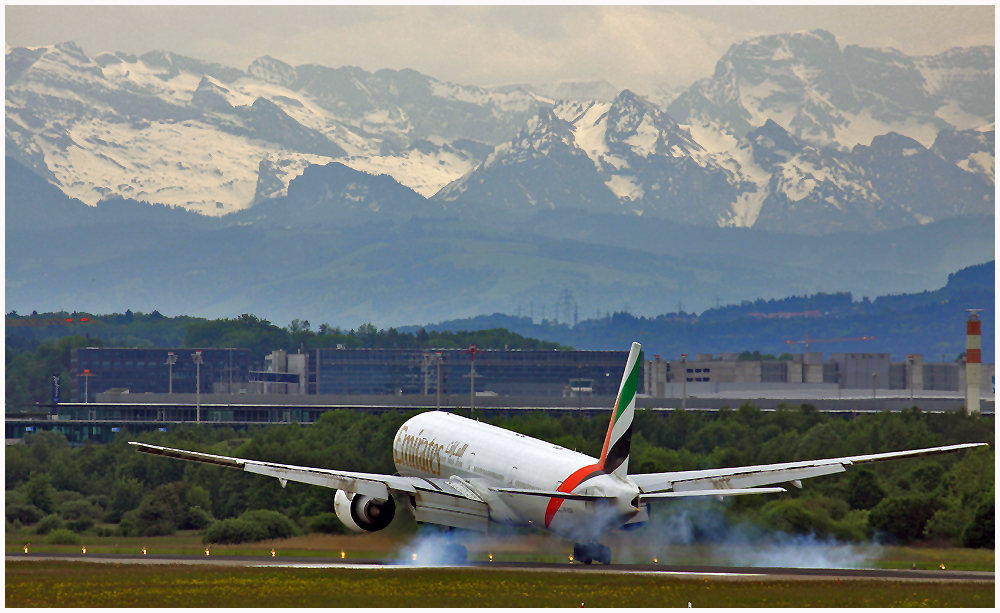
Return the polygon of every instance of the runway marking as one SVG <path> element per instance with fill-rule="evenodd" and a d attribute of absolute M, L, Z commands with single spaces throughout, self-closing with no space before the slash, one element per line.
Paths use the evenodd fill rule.
<path fill-rule="evenodd" d="M 370 570 L 405 570 L 458 569 L 474 571 L 501 570 L 505 571 L 650 575 L 698 579 L 775 581 L 800 580 L 866 580 L 951 582 L 955 581 L 994 582 L 995 573 L 984 571 L 919 571 L 876 569 L 754 568 L 734 568 L 730 571 L 714 567 L 692 568 L 688 570 L 667 567 L 663 568 L 624 565 L 594 566 L 578 564 L 488 563 L 476 561 L 462 566 L 429 566 L 379 560 L 368 562 L 357 560 L 340 562 L 328 558 L 306 559 L 300 558 L 282 562 L 269 558 L 254 559 L 247 556 L 221 556 L 209 558 L 194 556 L 133 556 L 117 554 L 32 554 L 6 553 L 5 561 L 34 561 L 57 560 L 75 562 L 166 565 L 170 564 L 232 566 L 271 568 Z"/>

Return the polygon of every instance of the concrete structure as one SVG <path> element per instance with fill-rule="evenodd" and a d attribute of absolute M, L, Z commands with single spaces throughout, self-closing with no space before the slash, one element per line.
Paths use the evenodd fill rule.
<path fill-rule="evenodd" d="M 869 398 L 882 395 L 924 397 L 940 392 L 963 393 L 966 387 L 966 365 L 959 363 L 925 363 L 921 354 L 911 354 L 905 362 L 893 363 L 888 353 L 834 353 L 824 363 L 821 351 L 793 355 L 791 360 L 739 360 L 737 353 L 727 353 L 714 358 L 711 354 L 698 354 L 695 360 L 665 360 L 658 356 L 645 362 L 646 395 L 653 398 L 681 398 L 684 394 L 703 397 L 725 395 L 734 399 L 742 391 L 747 398 L 823 397 L 830 398 L 859 396 L 844 390 L 867 390 Z M 980 393 L 993 394 L 992 384 L 994 365 L 980 365 L 983 372 L 977 387 Z"/>
<path fill-rule="evenodd" d="M 321 395 L 398 395 L 402 396 L 464 393 L 469 397 L 473 383 L 470 376 L 472 363 L 469 349 L 352 349 L 338 348 L 312 350 L 309 361 L 309 393 Z M 486 392 L 505 397 L 567 397 L 576 393 L 570 388 L 589 387 L 588 394 L 603 396 L 616 394 L 628 355 L 628 351 L 581 351 L 476 349 L 475 357 L 475 398 Z M 580 380 L 589 380 L 589 385 L 570 384 Z M 639 389 L 644 389 L 644 382 L 640 380 Z"/>
<path fill-rule="evenodd" d="M 204 392 L 221 383 L 246 381 L 249 369 L 249 350 L 239 348 L 225 349 L 171 348 L 106 348 L 91 347 L 71 349 L 70 372 L 73 379 L 69 383 L 69 400 L 76 402 L 93 402 L 98 394 L 111 389 L 123 389 L 135 393 L 166 393 L 170 391 L 178 393 L 195 393 L 199 387 Z M 200 350 L 203 364 L 197 365 L 192 356 Z"/>

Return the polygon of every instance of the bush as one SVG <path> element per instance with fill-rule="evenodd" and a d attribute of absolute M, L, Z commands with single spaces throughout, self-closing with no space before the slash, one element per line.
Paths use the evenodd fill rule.
<path fill-rule="evenodd" d="M 211 512 L 211 501 L 208 492 L 200 486 L 196 485 L 190 488 L 187 493 L 185 499 L 185 503 L 188 508 L 199 507 L 210 514 Z"/>
<path fill-rule="evenodd" d="M 13 521 L 18 520 L 22 525 L 37 523 L 45 514 L 37 507 L 33 505 L 24 503 L 14 503 L 6 505 L 5 512 L 6 520 Z"/>
<path fill-rule="evenodd" d="M 190 508 L 181 527 L 185 529 L 201 530 L 212 524 L 215 520 L 211 513 L 203 509 L 199 506 L 195 506 Z"/>
<path fill-rule="evenodd" d="M 122 515 L 119 523 L 118 524 L 118 531 L 121 536 L 140 536 L 141 534 L 136 510 L 132 510 Z"/>
<path fill-rule="evenodd" d="M 265 540 L 269 538 L 266 529 L 258 523 L 239 518 L 233 518 L 215 522 L 208 529 L 203 539 L 203 543 L 224 544 L 233 544 Z"/>
<path fill-rule="evenodd" d="M 51 480 L 49 475 L 37 471 L 32 473 L 24 488 L 27 503 L 36 506 L 45 513 L 51 513 L 55 511 L 54 491 L 51 485 Z"/>
<path fill-rule="evenodd" d="M 307 523 L 307 531 L 313 533 L 340 534 L 348 533 L 346 528 L 337 516 L 336 513 L 328 512 L 319 515 L 309 519 Z"/>
<path fill-rule="evenodd" d="M 54 514 L 43 517 L 38 523 L 35 529 L 36 534 L 47 534 L 55 530 L 59 530 L 65 527 L 61 518 Z"/>
<path fill-rule="evenodd" d="M 94 520 L 89 518 L 82 518 L 68 521 L 65 524 L 68 529 L 76 533 L 82 533 L 92 528 L 95 524 Z"/>
<path fill-rule="evenodd" d="M 109 507 L 105 517 L 106 521 L 113 523 L 119 522 L 125 513 L 139 507 L 143 497 L 143 486 L 138 480 L 130 478 L 121 478 L 116 482 L 112 488 Z"/>
<path fill-rule="evenodd" d="M 992 497 L 977 508 L 972 520 L 962 533 L 962 544 L 966 547 L 995 549 L 995 501 Z"/>
<path fill-rule="evenodd" d="M 944 539 L 955 541 L 961 536 L 964 528 L 968 525 L 972 514 L 968 511 L 959 507 L 954 508 L 938 510 L 927 523 L 924 530 L 924 537 L 935 540 Z"/>
<path fill-rule="evenodd" d="M 762 517 L 764 524 L 771 528 L 793 534 L 807 534 L 814 533 L 821 537 L 825 536 L 829 533 L 830 525 L 828 516 L 823 516 L 817 513 L 810 512 L 799 499 L 785 499 L 769 502 L 762 510 Z"/>
<path fill-rule="evenodd" d="M 90 520 L 92 525 L 96 519 L 100 518 L 102 514 L 100 509 L 89 502 L 84 500 L 73 500 L 75 501 L 64 502 L 59 509 L 59 515 L 65 520 L 79 520 L 83 519 Z"/>
<path fill-rule="evenodd" d="M 877 476 L 873 471 L 866 469 L 861 469 L 851 474 L 848 485 L 848 496 L 847 501 L 852 509 L 865 510 L 870 510 L 883 500 L 886 494 L 883 488 L 879 485 Z"/>
<path fill-rule="evenodd" d="M 48 534 L 45 539 L 45 544 L 68 545 L 79 545 L 81 542 L 77 534 L 70 530 L 64 529 L 57 529 Z"/>
<path fill-rule="evenodd" d="M 212 524 L 208 529 L 203 539 L 203 543 L 212 543 L 231 544 L 283 538 L 302 534 L 301 530 L 287 517 L 279 512 L 266 510 L 247 511 L 237 518 L 218 521 Z"/>
<path fill-rule="evenodd" d="M 841 541 L 858 542 L 866 540 L 871 537 L 872 530 L 868 520 L 869 511 L 859 510 L 851 510 L 840 520 L 834 523 L 833 527 L 832 536 L 836 539 Z"/>
<path fill-rule="evenodd" d="M 240 517 L 249 521 L 253 521 L 263 526 L 271 539 L 288 538 L 292 536 L 300 536 L 302 533 L 301 529 L 291 520 L 280 512 L 268 510 L 256 510 L 243 513 Z"/>
<path fill-rule="evenodd" d="M 939 500 L 935 496 L 925 495 L 913 495 L 909 496 L 886 498 L 870 511 L 869 521 L 874 529 L 890 535 L 902 543 L 908 543 L 918 538 L 923 534 L 926 524 L 941 507 Z"/>
<path fill-rule="evenodd" d="M 142 536 L 156 536 L 172 534 L 183 521 L 186 514 L 177 494 L 174 488 L 169 485 L 161 485 L 144 497 L 138 508 L 123 515 L 120 524 L 128 524 L 128 534 Z"/>

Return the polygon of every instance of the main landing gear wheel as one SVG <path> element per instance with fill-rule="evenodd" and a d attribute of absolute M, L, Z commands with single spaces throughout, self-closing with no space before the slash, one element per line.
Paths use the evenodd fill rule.
<path fill-rule="evenodd" d="M 573 559 L 589 565 L 594 561 L 607 565 L 611 563 L 611 551 L 609 547 L 598 543 L 583 544 L 578 543 L 574 544 Z"/>

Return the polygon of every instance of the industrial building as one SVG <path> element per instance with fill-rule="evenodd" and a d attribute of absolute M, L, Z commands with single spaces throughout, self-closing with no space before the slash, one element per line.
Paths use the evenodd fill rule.
<path fill-rule="evenodd" d="M 645 363 L 645 393 L 652 398 L 678 398 L 684 395 L 725 391 L 748 391 L 773 389 L 777 386 L 825 386 L 833 391 L 847 389 L 886 390 L 961 392 L 966 388 L 966 369 L 964 363 L 925 363 L 921 354 L 910 355 L 905 362 L 891 362 L 889 353 L 834 353 L 824 362 L 821 351 L 793 355 L 791 360 L 740 360 L 737 353 L 724 353 L 718 356 L 698 353 L 691 361 L 685 357 L 666 361 L 657 356 Z M 979 390 L 992 394 L 994 364 L 982 364 Z"/>
<path fill-rule="evenodd" d="M 425 395 L 471 393 L 473 364 L 475 373 L 474 387 L 477 394 L 510 396 L 564 397 L 583 390 L 590 395 L 615 395 L 628 357 L 628 351 L 582 351 L 477 349 L 473 355 L 469 349 L 442 349 L 429 351 L 416 349 L 318 349 L 310 353 L 309 366 L 310 393 L 321 395 Z M 580 386 L 580 379 L 588 383 Z"/>
<path fill-rule="evenodd" d="M 190 394 L 199 391 L 204 395 L 232 394 L 265 395 L 429 395 L 470 394 L 473 388 L 472 374 L 474 362 L 474 388 L 477 395 L 564 397 L 579 395 L 615 396 L 628 355 L 628 351 L 581 351 L 476 349 L 474 355 L 467 349 L 318 349 L 299 354 L 276 350 L 265 357 L 263 370 L 252 370 L 248 349 L 156 349 L 88 348 L 71 350 L 72 402 L 95 402 L 98 394 L 109 392 L 120 394 Z M 194 357 L 200 351 L 202 363 L 197 365 Z M 200 375 L 200 388 L 195 382 Z"/>
<path fill-rule="evenodd" d="M 220 382 L 247 381 L 250 369 L 249 350 L 236 348 L 217 349 L 167 348 L 109 348 L 89 347 L 71 349 L 70 371 L 71 377 L 68 399 L 72 402 L 95 402 L 97 394 L 113 389 L 126 390 L 131 393 L 210 393 Z M 194 357 L 200 353 L 201 364 Z"/>

